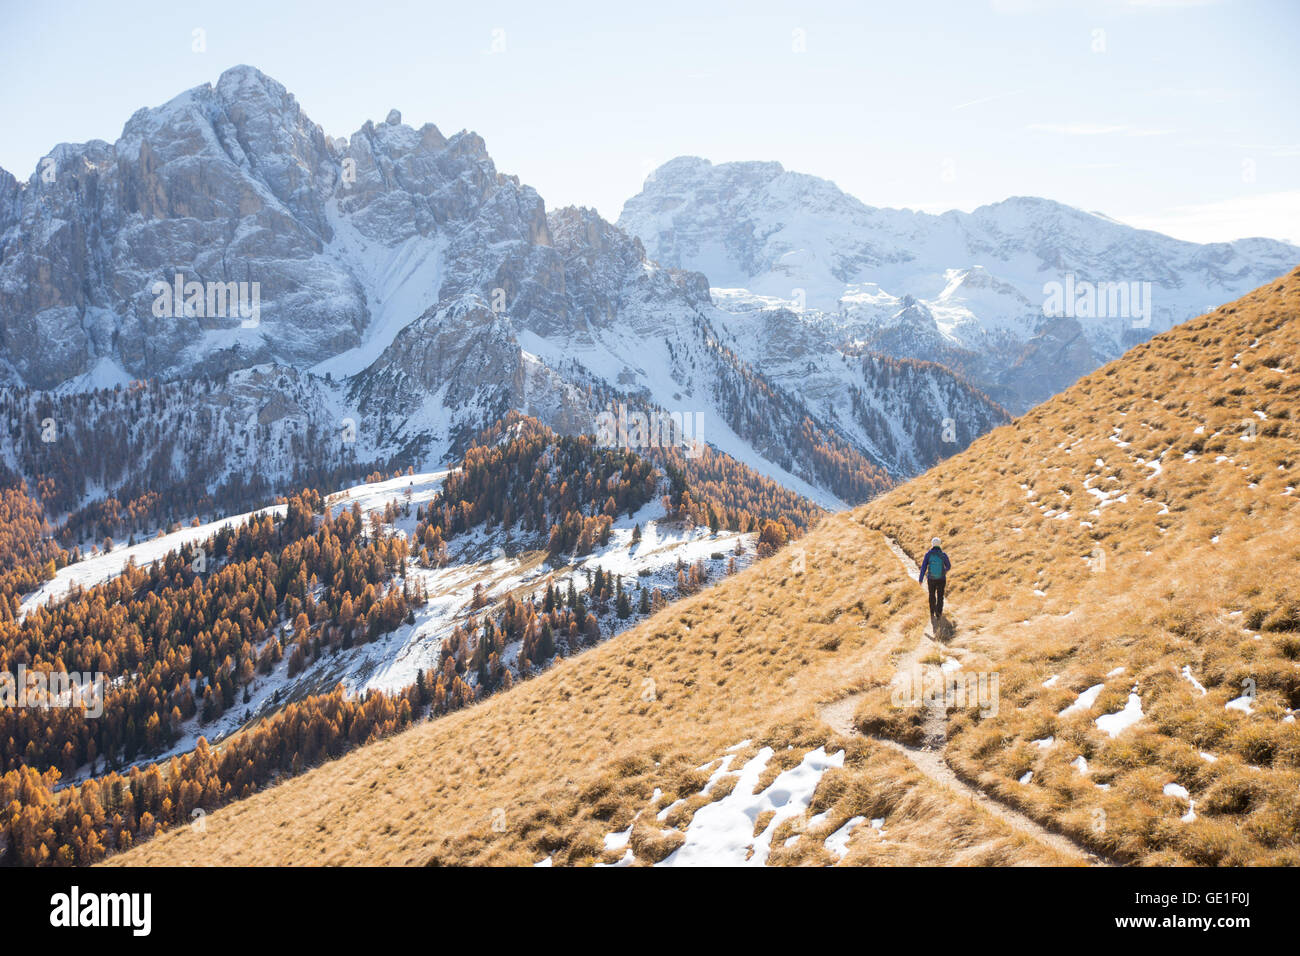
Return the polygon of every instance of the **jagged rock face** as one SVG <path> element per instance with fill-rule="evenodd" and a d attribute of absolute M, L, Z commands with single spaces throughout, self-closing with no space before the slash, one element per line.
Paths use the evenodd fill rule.
<path fill-rule="evenodd" d="M 536 192 L 496 170 L 480 137 L 469 132 L 446 138 L 433 126 L 407 127 L 396 110 L 344 140 L 327 138 L 279 83 L 243 66 L 202 87 L 132 117 L 118 142 L 60 148 L 53 182 L 0 180 L 0 359 L 11 382 L 72 391 L 143 376 L 163 380 L 215 373 L 220 384 L 205 400 L 231 435 L 246 427 L 284 435 L 337 437 L 344 422 L 357 433 L 339 459 L 441 461 L 472 434 L 513 408 L 535 415 L 562 433 L 591 429 L 596 413 L 618 401 L 707 415 L 713 439 L 807 494 L 834 505 L 839 484 L 857 494 L 867 483 L 810 460 L 817 448 L 796 448 L 805 420 L 830 433 L 796 394 L 777 390 L 717 341 L 706 277 L 650 264 L 640 243 L 590 210 L 562 209 L 549 215 Z M 173 315 L 154 311 L 155 282 L 166 292 L 178 272 L 188 281 L 258 283 L 258 321 L 207 311 L 182 288 Z M 263 446 L 249 445 L 231 461 L 255 469 Z M 852 460 L 852 448 L 832 435 L 839 458 Z M 51 344 L 40 352 L 26 346 L 36 336 Z"/>
<path fill-rule="evenodd" d="M 952 364 L 1019 411 L 1048 396 L 1128 347 L 1280 275 L 1300 261 L 1300 247 L 1264 239 L 1202 245 L 1176 240 L 1043 199 L 1014 198 L 966 213 L 935 215 L 869 207 L 824 180 L 786 171 L 777 163 L 717 164 L 685 156 L 663 165 L 625 206 L 618 224 L 642 240 L 650 257 L 666 266 L 704 270 L 715 289 L 737 289 L 819 311 L 841 339 L 899 355 Z M 1124 283 L 1126 304 L 1099 291 L 1095 309 L 1052 308 L 1047 284 L 1077 281 L 1081 284 Z M 1038 337 L 1059 318 L 1077 322 L 1084 339 L 1063 352 Z M 1035 373 L 1023 382 L 1016 378 L 1032 365 Z"/>
<path fill-rule="evenodd" d="M 509 321 L 475 296 L 464 296 L 440 308 L 430 310 L 401 331 L 376 364 L 356 379 L 354 395 L 357 406 L 373 413 L 399 414 L 406 396 L 439 396 L 443 405 L 453 409 L 495 407 L 501 389 L 514 378 L 523 360 Z"/>
<path fill-rule="evenodd" d="M 220 468 L 287 476 L 310 457 L 316 474 L 363 461 L 442 462 L 471 435 L 516 408 L 566 434 L 592 430 L 595 416 L 615 403 L 705 417 L 708 442 L 830 507 L 880 488 L 880 473 L 911 476 L 1005 420 L 1006 412 L 1040 400 L 1142 332 L 1074 319 L 1047 322 L 1023 266 L 1094 268 L 1122 254 L 1144 263 L 1170 242 L 1042 201 L 1015 200 L 971 214 L 936 217 L 865 207 L 826 182 L 766 163 L 720 165 L 688 159 L 667 164 L 625 209 L 623 229 L 580 207 L 548 211 L 537 192 L 496 169 L 480 136 L 405 125 L 396 109 L 345 139 L 327 137 L 280 84 L 247 66 L 129 119 L 118 142 L 60 146 L 25 184 L 0 170 L 0 382 L 72 393 L 143 377 L 173 385 L 212 375 L 200 392 L 201 421 L 176 412 L 176 427 L 210 431 L 235 447 Z M 1159 279 L 1174 285 L 1193 273 L 1230 286 L 1293 250 L 1263 241 L 1192 249 Z M 195 304 L 182 288 L 170 314 L 156 307 L 178 273 L 191 282 L 257 284 L 256 319 L 211 306 L 206 285 Z M 163 458 L 170 435 L 144 430 L 134 440 L 139 455 Z M 870 351 L 926 361 L 886 361 Z M 965 249 L 955 265 L 938 253 Z M 1090 233 L 1103 222 L 1109 247 Z"/>
<path fill-rule="evenodd" d="M 731 299 L 728 311 L 719 310 L 732 346 L 770 381 L 800 396 L 809 407 L 870 457 L 896 473 L 914 474 L 961 449 L 979 435 L 1010 420 L 1000 404 L 950 368 L 931 362 L 889 358 L 865 347 L 836 348 L 838 330 L 817 312 L 800 313 L 751 301 L 747 310 L 739 299 Z M 935 326 L 925 307 L 912 303 L 906 326 L 923 330 Z"/>
<path fill-rule="evenodd" d="M 21 187 L 6 174 L 0 182 L 0 350 L 8 380 L 50 389 L 108 362 L 118 379 L 222 371 L 271 362 L 307 367 L 361 345 L 390 298 L 409 310 L 402 325 L 446 295 L 504 289 L 540 312 L 564 314 L 553 294 L 563 295 L 562 262 L 546 252 L 550 239 L 543 203 L 534 191 L 496 172 L 480 137 L 466 132 L 447 140 L 432 124 L 413 130 L 394 115 L 378 126 L 368 122 L 345 143 L 330 141 L 279 83 L 243 66 L 156 109 L 139 110 L 128 122 L 119 141 L 60 147 L 52 153 L 52 181 L 39 170 Z M 253 305 L 252 282 L 257 284 L 257 321 L 204 295 L 187 311 L 181 302 L 157 315 L 157 282 L 172 284 L 178 272 L 186 281 L 249 283 L 245 304 Z M 48 343 L 41 351 L 25 347 L 31 340 Z"/>
<path fill-rule="evenodd" d="M 132 376 L 163 375 L 188 370 L 242 367 L 273 358 L 297 361 L 353 341 L 364 323 L 364 299 L 347 273 L 318 259 L 331 235 L 323 206 L 338 170 L 322 132 L 307 120 L 284 88 L 252 70 L 225 73 L 217 85 L 195 88 L 156 110 L 140 110 L 129 120 L 118 142 L 58 147 L 22 190 L 13 216 L 0 225 L 0 312 L 6 356 L 15 374 L 28 384 L 50 387 L 86 371 L 103 356 Z M 155 281 L 171 285 L 179 272 L 186 280 L 259 283 L 261 329 L 240 328 L 245 317 L 228 306 L 211 316 L 205 306 L 193 314 L 155 315 Z M 21 348 L 33 336 L 52 342 L 49 350 Z"/>
<path fill-rule="evenodd" d="M 665 310 L 708 308 L 711 304 L 706 277 L 696 272 L 656 268 L 647 263 L 644 249 L 640 241 L 600 218 L 593 209 L 566 207 L 551 213 L 549 222 L 557 253 L 562 256 L 574 327 L 610 328 L 621 315 L 633 320 L 633 331 L 649 332 L 648 327 L 636 328 L 635 319 L 653 314 L 656 306 Z M 631 299 L 639 300 L 642 309 L 626 309 Z"/>

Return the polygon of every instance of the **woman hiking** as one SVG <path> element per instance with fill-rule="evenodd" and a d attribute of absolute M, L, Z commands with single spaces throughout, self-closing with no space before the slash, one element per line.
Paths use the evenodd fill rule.
<path fill-rule="evenodd" d="M 921 560 L 918 581 L 928 583 L 929 608 L 932 620 L 942 619 L 947 574 L 951 566 L 950 560 L 941 548 L 940 538 L 936 537 L 931 541 L 932 546 Z"/>

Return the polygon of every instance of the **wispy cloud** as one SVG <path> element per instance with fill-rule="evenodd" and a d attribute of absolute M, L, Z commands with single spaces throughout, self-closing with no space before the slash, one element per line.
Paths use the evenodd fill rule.
<path fill-rule="evenodd" d="M 970 107 L 1011 97 L 1023 94 L 1024 90 L 1017 90 L 1008 92 L 990 95 L 953 106 L 953 111 L 961 110 Z"/>
<path fill-rule="evenodd" d="M 1025 128 L 1029 130 L 1069 136 L 1091 136 L 1122 135 L 1134 137 L 1157 136 L 1166 135 L 1174 131 L 1167 129 L 1154 129 L 1135 127 L 1126 124 L 1112 125 L 1074 122 L 1061 124 L 1031 124 Z"/>

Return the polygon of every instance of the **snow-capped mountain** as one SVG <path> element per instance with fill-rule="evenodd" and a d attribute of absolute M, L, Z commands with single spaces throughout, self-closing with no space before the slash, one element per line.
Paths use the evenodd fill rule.
<path fill-rule="evenodd" d="M 1278 276 L 1300 261 L 1300 247 L 1262 238 L 1199 246 L 1043 199 L 1016 197 L 966 213 L 953 211 L 938 215 L 868 206 L 821 178 L 788 171 L 775 162 L 713 163 L 682 156 L 658 168 L 623 209 L 618 224 L 642 241 L 650 257 L 664 266 L 704 271 L 722 302 L 751 307 L 756 298 L 808 312 L 834 342 L 860 345 L 892 355 L 933 360 L 962 373 L 1017 412 L 1051 395 L 1130 346 Z"/>
<path fill-rule="evenodd" d="M 877 460 L 889 462 L 904 474 L 916 474 L 984 433 L 1010 420 L 1006 411 L 952 368 L 965 371 L 951 355 L 946 366 L 911 358 L 895 358 L 885 350 L 875 350 L 844 342 L 835 325 L 818 312 L 795 310 L 785 303 L 728 290 L 715 290 L 715 320 L 732 348 L 770 381 L 799 395 L 808 406 Z"/>
<path fill-rule="evenodd" d="M 432 124 L 412 130 L 394 110 L 383 124 L 367 123 L 348 140 L 333 140 L 307 118 L 284 87 L 250 67 L 240 67 L 159 107 L 136 112 L 115 144 L 60 145 L 21 188 L 8 176 L 0 187 L 0 230 L 4 246 L 0 290 L 8 379 L 46 389 L 88 374 L 91 383 L 234 369 L 270 362 L 306 367 L 332 359 L 327 371 L 350 373 L 373 361 L 400 328 L 438 301 L 442 285 L 493 277 L 506 259 L 547 243 L 544 207 L 535 192 L 496 172 L 479 137 L 465 132 L 446 140 Z M 208 292 L 209 283 L 257 283 L 256 315 L 246 316 Z M 28 335 L 52 344 L 48 349 L 18 349 Z M 184 293 L 168 296 L 179 273 Z M 194 301 L 185 283 L 203 284 Z"/>
<path fill-rule="evenodd" d="M 820 329 L 794 314 L 767 317 L 763 337 L 737 336 L 739 316 L 714 305 L 706 276 L 648 260 L 640 241 L 586 209 L 547 210 L 536 191 L 496 169 L 480 136 L 405 125 L 395 110 L 344 139 L 331 137 L 309 119 L 285 87 L 251 67 L 237 67 L 159 107 L 137 111 L 116 143 L 60 144 L 24 184 L 0 171 L 0 370 L 22 435 L 5 454 L 10 469 L 31 479 L 60 454 L 36 439 L 49 392 L 55 419 L 76 415 L 78 393 L 140 381 L 204 380 L 204 427 L 240 438 L 219 456 L 211 483 L 254 474 L 274 486 L 305 470 L 292 449 L 310 445 L 312 471 L 372 462 L 429 467 L 442 462 L 479 429 L 516 408 L 567 434 L 592 430 L 597 414 L 616 406 L 703 416 L 706 443 L 828 507 L 860 499 L 889 476 L 913 474 L 1005 418 L 1001 408 L 939 366 L 917 365 L 906 378 L 910 392 L 885 392 Z M 183 414 L 167 414 L 165 422 L 122 421 L 139 461 L 121 467 L 187 482 Z M 120 416 L 134 416 L 135 399 L 120 402 Z M 94 430 L 119 427 L 100 415 Z"/>

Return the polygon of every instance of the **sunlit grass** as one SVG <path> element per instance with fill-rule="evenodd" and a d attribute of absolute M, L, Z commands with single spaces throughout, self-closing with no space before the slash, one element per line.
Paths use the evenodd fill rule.
<path fill-rule="evenodd" d="M 948 759 L 962 776 L 1042 822 L 1119 860 L 1153 864 L 1297 864 L 1300 858 L 1300 728 L 1286 717 L 1300 705 L 1300 522 L 1295 511 L 1300 407 L 1300 272 L 1155 339 L 919 478 L 852 512 L 827 518 L 803 540 L 807 570 L 799 575 L 781 553 L 482 704 L 412 729 L 212 814 L 204 827 L 166 834 L 113 862 L 282 864 L 589 863 L 617 860 L 603 837 L 632 827 L 630 845 L 639 864 L 671 854 L 698 807 L 727 793 L 732 777 L 700 796 L 715 761 L 740 740 L 733 768 L 765 744 L 775 750 L 766 781 L 819 745 L 846 749 L 846 765 L 823 776 L 810 812 L 828 816 L 788 847 L 796 822 L 777 826 L 770 863 L 834 863 L 822 841 L 850 817 L 884 818 L 884 834 L 859 828 L 844 864 L 1036 864 L 1064 862 L 1057 853 L 922 777 L 905 758 L 861 737 L 839 737 L 817 718 L 819 705 L 851 691 L 864 693 L 853 722 L 870 733 L 918 743 L 921 716 L 891 703 L 890 680 L 899 657 L 917 646 L 927 621 L 924 595 L 884 543 L 889 534 L 917 557 L 934 534 L 942 536 L 954 563 L 947 605 L 953 631 L 930 665 L 954 656 L 966 671 L 996 671 L 1000 694 L 996 716 L 969 708 L 947 714 Z M 1096 725 L 1096 717 L 1122 711 L 1136 686 L 1144 717 L 1113 738 Z M 1061 715 L 1085 689 L 1101 684 L 1091 708 Z M 1163 792 L 1171 782 L 1187 789 L 1189 802 Z M 1245 694 L 1253 713 L 1225 707 Z M 681 799 L 661 822 L 655 813 Z"/>

